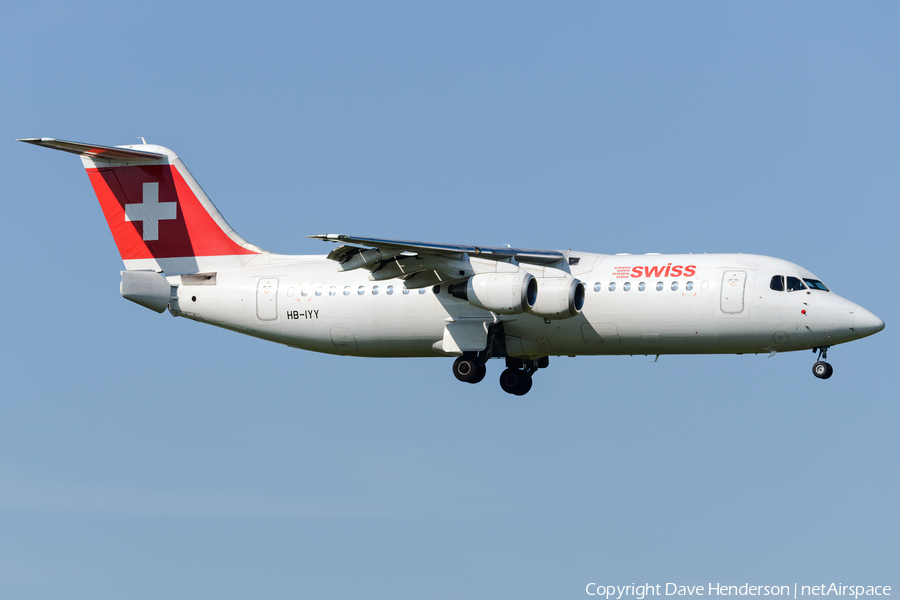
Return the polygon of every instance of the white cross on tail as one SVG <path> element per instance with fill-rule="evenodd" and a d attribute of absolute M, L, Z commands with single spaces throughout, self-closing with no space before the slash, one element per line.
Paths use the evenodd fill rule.
<path fill-rule="evenodd" d="M 155 241 L 159 239 L 158 232 L 159 220 L 176 220 L 177 212 L 177 202 L 171 202 L 159 203 L 158 197 L 159 183 L 154 182 L 150 183 L 143 183 L 143 203 L 125 204 L 125 221 L 143 221 L 143 241 Z"/>

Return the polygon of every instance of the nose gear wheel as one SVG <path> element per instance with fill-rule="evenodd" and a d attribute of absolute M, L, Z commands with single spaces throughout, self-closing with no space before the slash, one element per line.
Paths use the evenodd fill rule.
<path fill-rule="evenodd" d="M 827 358 L 827 351 L 829 346 L 822 347 L 813 349 L 813 352 L 818 352 L 817 362 L 813 365 L 812 370 L 815 377 L 822 379 L 827 379 L 831 377 L 833 373 L 833 368 L 829 363 L 825 362 Z"/>

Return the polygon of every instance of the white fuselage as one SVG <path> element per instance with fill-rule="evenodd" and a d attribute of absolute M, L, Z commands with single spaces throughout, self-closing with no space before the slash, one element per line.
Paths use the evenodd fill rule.
<path fill-rule="evenodd" d="M 779 292 L 770 288 L 770 280 L 776 275 L 815 279 L 811 273 L 793 263 L 770 257 L 740 254 L 694 255 L 605 255 L 566 251 L 570 274 L 584 282 L 587 291 L 582 312 L 576 317 L 551 321 L 529 314 L 497 315 L 447 293 L 447 285 L 407 290 L 402 280 L 371 281 L 364 269 L 338 273 L 335 263 L 322 256 L 261 255 L 242 267 L 216 270 L 215 284 L 169 275 L 174 300 L 169 304 L 174 314 L 306 350 L 336 354 L 381 357 L 448 356 L 439 346 L 448 323 L 503 323 L 506 350 L 509 356 L 529 357 L 565 355 L 752 353 L 794 351 L 834 345 L 871 334 L 864 329 L 878 317 L 832 292 L 815 289 Z M 477 271 L 497 269 L 496 262 L 471 259 Z M 522 264 L 517 267 L 540 277 L 542 268 Z"/>

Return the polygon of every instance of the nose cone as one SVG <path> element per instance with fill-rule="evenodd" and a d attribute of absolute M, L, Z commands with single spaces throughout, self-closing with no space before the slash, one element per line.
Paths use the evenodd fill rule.
<path fill-rule="evenodd" d="M 883 321 L 871 312 L 861 307 L 857 307 L 854 313 L 854 331 L 859 338 L 870 336 L 884 329 L 885 326 Z"/>

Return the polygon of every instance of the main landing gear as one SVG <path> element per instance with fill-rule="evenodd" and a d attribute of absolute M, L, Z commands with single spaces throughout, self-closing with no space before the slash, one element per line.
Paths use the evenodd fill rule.
<path fill-rule="evenodd" d="M 818 378 L 823 379 L 827 379 L 831 377 L 833 373 L 833 367 L 828 363 L 824 361 L 827 359 L 827 351 L 829 347 L 825 346 L 826 347 L 814 348 L 813 352 L 818 352 L 818 358 L 812 368 L 813 374 Z"/>
<path fill-rule="evenodd" d="M 519 396 L 526 394 L 532 387 L 532 375 L 540 368 L 546 368 L 549 364 L 549 357 L 525 360 L 506 357 L 506 369 L 501 373 L 500 380 L 501 389 L 508 393 Z M 453 374 L 460 381 L 471 383 L 477 383 L 483 380 L 486 374 L 486 358 L 475 354 L 467 354 L 456 359 L 453 364 Z"/>
<path fill-rule="evenodd" d="M 453 364 L 453 375 L 460 381 L 474 384 L 483 380 L 487 371 L 484 360 L 476 355 L 465 355 L 456 359 Z"/>
<path fill-rule="evenodd" d="M 526 394 L 533 387 L 532 375 L 540 368 L 546 368 L 549 364 L 549 357 L 543 357 L 536 359 L 525 360 L 507 357 L 506 363 L 507 368 L 501 373 L 500 380 L 501 389 L 506 392 L 515 395 L 521 396 Z"/>

